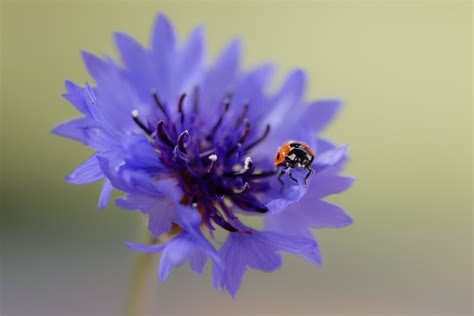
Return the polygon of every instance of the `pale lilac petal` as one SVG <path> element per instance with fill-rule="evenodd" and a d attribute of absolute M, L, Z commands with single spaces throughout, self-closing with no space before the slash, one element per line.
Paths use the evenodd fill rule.
<path fill-rule="evenodd" d="M 199 26 L 192 31 L 177 57 L 175 79 L 177 87 L 177 91 L 190 91 L 197 85 L 203 70 L 205 59 L 204 27 Z"/>
<path fill-rule="evenodd" d="M 288 120 L 293 120 L 289 112 L 296 113 L 296 111 L 306 88 L 306 74 L 301 70 L 298 69 L 293 71 L 288 75 L 279 91 L 272 100 L 273 106 L 265 119 L 266 122 L 271 125 L 274 129 L 278 129 L 283 123 L 287 124 Z"/>
<path fill-rule="evenodd" d="M 110 181 L 111 180 L 105 179 L 101 191 L 98 204 L 98 208 L 100 209 L 104 209 L 107 205 L 113 188 Z"/>
<path fill-rule="evenodd" d="M 173 27 L 167 18 L 162 13 L 157 16 L 151 37 L 151 60 L 153 72 L 156 73 L 157 79 L 157 93 L 162 101 L 169 104 L 174 101 L 173 84 L 172 80 L 173 78 L 173 68 L 175 65 L 176 39 Z"/>
<path fill-rule="evenodd" d="M 323 171 L 325 169 L 334 165 L 346 157 L 347 149 L 347 145 L 346 145 L 327 151 L 319 155 L 316 155 L 315 161 L 313 163 L 313 171 L 316 173 Z"/>
<path fill-rule="evenodd" d="M 219 110 L 222 100 L 232 87 L 234 79 L 236 77 L 240 61 L 240 53 L 241 45 L 239 40 L 233 40 L 223 49 L 213 66 L 208 70 L 203 79 L 202 90 L 200 94 L 200 104 L 203 108 L 205 107 L 204 111 L 209 111 L 210 116 Z"/>
<path fill-rule="evenodd" d="M 189 264 L 193 272 L 198 273 L 196 274 L 201 274 L 204 272 L 204 268 L 207 261 L 207 256 L 202 252 L 198 252 L 192 256 L 189 260 Z"/>
<path fill-rule="evenodd" d="M 76 184 L 81 184 L 88 183 L 96 181 L 100 179 L 104 176 L 98 162 L 97 158 L 95 154 L 92 154 L 87 160 L 82 163 L 75 169 L 66 176 L 66 181 Z"/>
<path fill-rule="evenodd" d="M 86 51 L 81 52 L 84 64 L 90 75 L 94 78 L 96 82 L 99 82 L 107 79 L 108 75 L 110 72 L 110 65 L 102 59 Z"/>
<path fill-rule="evenodd" d="M 61 123 L 52 129 L 52 133 L 62 136 L 76 140 L 86 144 L 88 143 L 87 131 L 91 128 L 97 127 L 96 125 L 90 118 L 84 117 L 79 118 L 75 118 L 70 120 L 66 122 Z"/>
<path fill-rule="evenodd" d="M 339 193 L 347 189 L 351 186 L 355 179 L 354 177 L 344 176 L 340 176 L 334 173 L 326 172 L 322 172 L 315 175 L 311 183 L 310 194 L 320 197 L 324 197 L 333 194 Z"/>
<path fill-rule="evenodd" d="M 144 102 L 152 102 L 152 91 L 156 90 L 157 82 L 157 78 L 152 66 L 149 55 L 146 50 L 142 47 L 140 43 L 130 36 L 124 33 L 115 33 L 115 42 L 120 54 L 122 60 L 126 68 L 125 72 L 130 84 L 136 88 L 141 98 Z"/>
<path fill-rule="evenodd" d="M 126 242 L 127 247 L 134 250 L 142 252 L 146 252 L 151 253 L 160 252 L 167 246 L 169 242 L 167 242 L 159 244 L 146 244 L 131 242 L 127 241 L 129 242 Z"/>
<path fill-rule="evenodd" d="M 305 109 L 302 114 L 303 121 L 304 119 L 307 125 L 311 126 L 313 131 L 318 132 L 325 128 L 327 124 L 333 120 L 340 108 L 342 104 L 340 100 L 334 99 L 326 99 L 322 100 L 317 100 L 309 104 Z"/>
<path fill-rule="evenodd" d="M 308 206 L 307 204 L 301 207 L 305 207 L 305 214 L 309 224 L 313 227 L 318 228 L 326 227 L 333 228 L 337 228 L 346 226 L 352 224 L 353 221 L 351 217 L 344 212 L 339 206 L 329 202 L 319 200 L 312 203 Z"/>
<path fill-rule="evenodd" d="M 65 82 L 65 86 L 68 92 L 62 94 L 63 97 L 67 100 L 81 112 L 85 114 L 88 114 L 87 104 L 86 103 L 84 95 L 84 88 L 81 87 L 77 85 L 71 81 L 66 80 Z"/>
<path fill-rule="evenodd" d="M 181 236 L 187 236 L 182 234 L 177 235 L 163 251 L 161 256 L 160 261 L 158 272 L 159 278 L 162 281 L 164 281 L 172 270 L 177 267 L 183 264 L 189 257 L 189 255 L 195 251 L 195 246 L 191 240 Z"/>

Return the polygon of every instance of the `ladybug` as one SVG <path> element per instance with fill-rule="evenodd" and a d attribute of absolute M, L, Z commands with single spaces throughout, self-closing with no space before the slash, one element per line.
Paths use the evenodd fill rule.
<path fill-rule="evenodd" d="M 308 171 L 304 178 L 305 186 L 307 178 L 313 173 L 311 166 L 315 156 L 311 148 L 306 144 L 302 142 L 298 141 L 286 141 L 283 145 L 279 147 L 276 154 L 274 158 L 274 163 L 277 168 L 282 167 L 282 168 L 278 176 L 278 181 L 283 184 L 281 177 L 287 172 L 289 177 L 293 182 L 298 182 L 296 178 L 293 177 L 291 170 L 295 168 L 304 168 Z"/>

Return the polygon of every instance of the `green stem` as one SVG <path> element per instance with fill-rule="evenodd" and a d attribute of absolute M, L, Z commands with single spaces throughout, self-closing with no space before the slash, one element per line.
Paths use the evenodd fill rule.
<path fill-rule="evenodd" d="M 154 276 L 158 257 L 157 254 L 145 253 L 134 253 L 134 263 L 132 273 L 130 277 L 128 293 L 127 297 L 125 315 L 130 316 L 136 316 L 149 315 L 149 312 L 151 293 L 156 280 Z M 141 240 L 146 240 L 146 243 L 156 243 L 157 239 L 152 238 L 145 229 L 142 235 L 147 234 L 146 236 L 142 236 Z"/>

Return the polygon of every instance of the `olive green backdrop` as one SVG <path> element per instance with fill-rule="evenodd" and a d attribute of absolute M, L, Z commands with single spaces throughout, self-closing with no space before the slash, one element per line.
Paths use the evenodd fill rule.
<path fill-rule="evenodd" d="M 112 43 L 112 30 L 126 31 L 146 43 L 156 12 L 163 11 L 171 18 L 182 38 L 196 23 L 206 24 L 209 56 L 214 56 L 227 40 L 234 36 L 243 37 L 246 67 L 270 59 L 279 66 L 279 77 L 296 65 L 307 69 L 310 81 L 307 97 L 339 96 L 345 100 L 345 107 L 325 135 L 350 146 L 351 160 L 345 173 L 358 177 L 352 190 L 330 200 L 340 202 L 355 219 L 353 226 L 338 230 L 323 229 L 317 232 L 325 260 L 324 268 L 317 268 L 299 258 L 286 255 L 286 266 L 274 273 L 248 272 L 235 301 L 211 288 L 209 276 L 194 276 L 186 266 L 175 271 L 165 283 L 155 283 L 152 293 L 154 315 L 471 315 L 472 285 L 472 3 L 468 1 L 305 1 L 283 2 L 255 1 L 230 2 L 178 1 L 3 1 L 1 17 L 1 243 L 1 315 L 121 315 L 133 256 L 123 245 L 123 240 L 136 240 L 136 229 L 141 223 L 140 215 L 111 206 L 103 212 L 96 211 L 99 184 L 76 186 L 63 182 L 63 176 L 89 154 L 88 149 L 74 142 L 51 135 L 49 131 L 56 123 L 78 114 L 59 96 L 63 91 L 63 79 L 70 79 L 81 84 L 90 79 L 82 65 L 79 52 L 82 47 L 96 53 L 117 55 Z"/>

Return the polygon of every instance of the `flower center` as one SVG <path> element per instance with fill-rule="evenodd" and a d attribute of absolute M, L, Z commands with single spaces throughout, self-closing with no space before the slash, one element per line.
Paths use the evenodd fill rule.
<path fill-rule="evenodd" d="M 270 131 L 270 125 L 266 126 L 262 134 L 249 141 L 251 125 L 247 117 L 249 105 L 244 105 L 241 111 L 231 123 L 226 120 L 232 99 L 230 94 L 223 99 L 221 114 L 209 128 L 200 120 L 196 88 L 192 113 L 185 113 L 183 107 L 186 95 L 182 94 L 178 101 L 176 117 L 172 118 L 166 107 L 160 100 L 157 94 L 153 94 L 156 105 L 163 115 L 164 119 L 160 120 L 153 129 L 150 122 L 145 123 L 139 118 L 139 114 L 136 110 L 132 112 L 132 117 L 136 124 L 148 135 L 162 162 L 177 178 L 180 186 L 183 191 L 183 204 L 189 205 L 198 209 L 202 216 L 203 222 L 210 230 L 214 230 L 213 222 L 226 230 L 232 232 L 241 231 L 231 223 L 236 220 L 235 210 L 254 213 L 264 213 L 268 211 L 267 207 L 254 196 L 269 189 L 264 179 L 276 175 L 277 169 L 264 172 L 256 172 L 254 164 L 248 153 L 267 137 Z"/>

